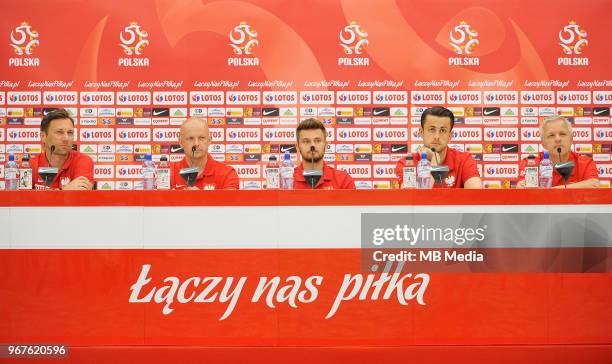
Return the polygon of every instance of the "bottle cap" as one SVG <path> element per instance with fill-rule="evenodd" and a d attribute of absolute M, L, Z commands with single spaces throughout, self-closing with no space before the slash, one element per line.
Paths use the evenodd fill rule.
<path fill-rule="evenodd" d="M 166 162 L 168 161 L 168 157 L 166 155 L 162 155 L 160 158 L 161 163 L 162 162 Z"/>
<path fill-rule="evenodd" d="M 278 158 L 274 155 L 272 155 L 269 157 L 269 161 L 276 161 L 277 159 Z"/>

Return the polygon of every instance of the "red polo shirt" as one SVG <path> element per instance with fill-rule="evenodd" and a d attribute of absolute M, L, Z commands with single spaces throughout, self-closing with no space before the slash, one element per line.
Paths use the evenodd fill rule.
<path fill-rule="evenodd" d="M 353 178 L 348 173 L 333 168 L 324 163 L 323 170 L 323 174 L 318 182 L 315 186 L 315 189 L 355 189 L 355 184 Z M 311 189 L 310 185 L 306 181 L 303 175 L 303 165 L 301 164 L 296 168 L 294 170 L 294 189 Z"/>
<path fill-rule="evenodd" d="M 567 184 L 579 182 L 591 179 L 599 179 L 597 168 L 595 162 L 590 158 L 570 151 L 569 156 L 569 161 L 574 161 L 575 166 L 568 180 Z M 519 182 L 525 179 L 525 168 L 528 161 L 527 157 L 519 163 Z M 562 177 L 553 167 L 553 180 L 552 187 L 557 186 L 564 185 Z M 538 167 L 544 153 L 541 152 L 536 156 L 535 163 Z"/>
<path fill-rule="evenodd" d="M 213 185 L 215 189 L 239 189 L 239 179 L 235 170 L 231 167 L 223 164 L 212 159 L 210 155 L 207 155 L 207 161 L 204 170 L 200 172 L 196 179 L 194 186 L 203 189 L 205 185 Z M 181 169 L 189 167 L 189 166 L 185 157 L 179 162 L 174 162 L 170 164 L 171 170 L 170 183 L 171 189 L 184 189 L 187 185 L 185 181 L 180 175 L 179 173 Z"/>
<path fill-rule="evenodd" d="M 51 184 L 49 188 L 58 188 L 67 184 L 78 177 L 82 176 L 87 178 L 92 183 L 94 182 L 93 173 L 93 160 L 85 154 L 75 151 L 71 151 L 68 157 L 64 162 L 61 168 L 59 168 L 58 173 Z M 45 184 L 43 179 L 38 174 L 38 167 L 50 167 L 44 151 L 42 153 L 34 156 L 30 161 L 32 172 L 33 189 L 45 189 Z"/>
<path fill-rule="evenodd" d="M 476 162 L 472 156 L 468 153 L 459 151 L 449 147 L 447 147 L 446 158 L 440 163 L 447 165 L 449 169 L 449 173 L 443 182 L 445 187 L 441 187 L 438 183 L 434 183 L 433 188 L 463 188 L 466 181 L 473 177 L 480 177 Z M 398 161 L 396 168 L 396 175 L 399 179 L 399 185 L 401 186 L 403 182 L 403 168 L 405 165 L 405 159 L 403 158 Z M 420 153 L 412 153 L 413 159 L 416 167 L 421 158 Z"/>

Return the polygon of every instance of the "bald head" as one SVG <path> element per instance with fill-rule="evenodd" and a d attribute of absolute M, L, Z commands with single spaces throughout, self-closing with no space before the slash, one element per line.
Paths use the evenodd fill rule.
<path fill-rule="evenodd" d="M 180 129 L 180 135 L 179 142 L 187 155 L 191 156 L 195 146 L 195 151 L 193 154 L 194 159 L 207 158 L 208 148 L 211 141 L 208 128 L 207 122 L 200 118 L 188 118 L 182 125 Z"/>

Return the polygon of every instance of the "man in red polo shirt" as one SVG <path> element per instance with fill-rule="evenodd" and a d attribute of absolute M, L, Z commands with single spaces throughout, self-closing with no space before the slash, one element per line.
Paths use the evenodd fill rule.
<path fill-rule="evenodd" d="M 94 182 L 93 175 L 93 160 L 88 156 L 72 149 L 74 138 L 74 120 L 68 111 L 64 109 L 56 109 L 45 115 L 41 121 L 41 139 L 43 150 L 41 154 L 34 156 L 30 162 L 32 170 L 33 189 L 46 189 L 44 180 L 38 174 L 38 167 L 58 167 L 58 173 L 50 185 L 50 189 L 73 190 L 91 190 Z"/>
<path fill-rule="evenodd" d="M 549 153 L 550 159 L 553 165 L 560 162 L 573 161 L 575 166 L 567 182 L 567 188 L 595 188 L 599 187 L 599 178 L 596 166 L 592 159 L 578 154 L 571 151 L 572 137 L 571 123 L 566 119 L 557 115 L 545 119 L 540 126 L 540 132 L 543 146 Z M 527 164 L 526 158 L 521 161 L 519 168 L 519 179 L 517 184 L 517 188 L 525 188 L 525 168 Z M 557 171 L 553 169 L 553 188 L 564 188 L 564 183 L 562 177 Z M 543 156 L 543 152 L 540 152 L 535 161 L 538 166 Z M 561 158 L 559 160 L 559 148 Z"/>
<path fill-rule="evenodd" d="M 170 185 L 172 189 L 186 189 L 190 190 L 213 189 L 239 189 L 239 179 L 235 170 L 231 167 L 216 161 L 209 156 L 208 150 L 211 140 L 207 123 L 203 119 L 195 118 L 189 118 L 182 125 L 180 130 L 179 143 L 183 147 L 185 155 L 183 159 L 179 162 L 171 163 L 171 176 Z M 195 183 L 193 187 L 188 186 L 186 182 L 179 174 L 180 170 L 189 167 L 197 167 L 200 171 L 196 178 Z"/>
<path fill-rule="evenodd" d="M 326 131 L 324 126 L 319 120 L 312 118 L 301 121 L 296 130 L 297 138 L 297 144 L 302 158 L 302 162 L 294 171 L 294 189 L 312 189 L 303 175 L 304 169 L 322 171 L 322 176 L 313 188 L 318 189 L 355 189 L 355 184 L 351 176 L 343 171 L 337 170 L 327 165 L 323 159 L 327 145 L 326 138 Z"/>
<path fill-rule="evenodd" d="M 454 122 L 454 114 L 449 110 L 443 107 L 436 106 L 426 109 L 421 116 L 421 132 L 424 145 L 418 148 L 417 153 L 413 153 L 413 158 L 416 164 L 420 161 L 422 151 L 426 152 L 432 166 L 441 165 L 447 165 L 449 169 L 449 173 L 443 182 L 443 187 L 431 180 L 434 188 L 455 188 L 478 189 L 482 188 L 482 182 L 479 175 L 476 162 L 469 153 L 459 151 L 452 148 L 448 147 Z M 400 187 L 403 182 L 403 169 L 406 160 L 402 159 L 397 163 L 396 170 L 396 174 L 399 180 Z M 435 151 L 435 156 L 432 150 L 432 147 Z"/>

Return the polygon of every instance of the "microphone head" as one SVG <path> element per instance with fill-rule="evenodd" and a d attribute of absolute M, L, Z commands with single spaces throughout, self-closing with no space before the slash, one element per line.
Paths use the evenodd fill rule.
<path fill-rule="evenodd" d="M 562 148 L 561 147 L 557 147 L 556 152 L 557 150 L 557 153 L 561 154 Z"/>
<path fill-rule="evenodd" d="M 431 147 L 430 150 L 434 153 L 436 153 L 436 151 L 435 147 Z"/>
<path fill-rule="evenodd" d="M 54 152 L 56 148 L 55 145 L 51 145 L 50 148 L 51 153 L 53 153 Z"/>
<path fill-rule="evenodd" d="M 313 152 L 315 151 L 315 147 L 313 144 L 310 148 L 310 151 Z"/>
<path fill-rule="evenodd" d="M 196 148 L 197 150 L 196 146 L 192 146 L 191 150 L 193 154 L 194 152 L 195 154 Z"/>

